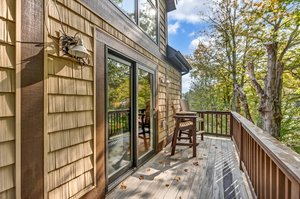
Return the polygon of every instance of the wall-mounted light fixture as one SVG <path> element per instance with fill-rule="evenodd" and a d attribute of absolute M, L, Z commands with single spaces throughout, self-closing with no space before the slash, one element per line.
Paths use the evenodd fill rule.
<path fill-rule="evenodd" d="M 78 60 L 80 63 L 85 64 L 86 64 L 86 60 L 90 55 L 85 46 L 81 37 L 77 36 L 77 32 L 74 36 L 70 36 L 65 34 L 64 33 L 61 37 L 62 51 L 66 54 L 64 55 L 68 55 Z"/>
<path fill-rule="evenodd" d="M 69 48 L 68 53 L 74 57 L 79 58 L 88 58 L 90 55 L 86 48 L 85 47 L 83 43 L 83 40 L 82 39 L 78 37 L 76 40 L 77 40 L 77 44 L 75 45 L 69 45 L 68 48 Z"/>
<path fill-rule="evenodd" d="M 171 83 L 170 82 L 170 80 L 169 80 L 164 77 L 160 76 L 159 79 L 160 83 L 167 84 Z"/>
<path fill-rule="evenodd" d="M 165 82 L 165 78 L 161 76 L 160 75 L 159 80 L 160 83 L 164 83 Z"/>

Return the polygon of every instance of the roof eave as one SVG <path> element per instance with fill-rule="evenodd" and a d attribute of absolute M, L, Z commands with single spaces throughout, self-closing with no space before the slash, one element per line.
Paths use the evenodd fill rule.
<path fill-rule="evenodd" d="M 168 44 L 167 49 L 167 57 L 168 59 L 178 71 L 180 71 L 182 75 L 189 73 L 189 71 L 193 68 L 190 65 L 181 53 L 170 46 Z"/>
<path fill-rule="evenodd" d="M 166 0 L 166 8 L 167 12 L 170 12 L 176 9 L 176 6 L 177 0 Z"/>

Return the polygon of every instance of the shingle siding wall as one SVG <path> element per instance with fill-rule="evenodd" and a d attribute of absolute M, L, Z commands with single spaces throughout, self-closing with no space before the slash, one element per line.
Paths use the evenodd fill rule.
<path fill-rule="evenodd" d="M 162 83 L 158 80 L 158 94 L 157 98 L 158 116 L 158 134 L 159 142 L 165 142 L 167 136 L 172 134 L 174 126 L 172 111 L 170 105 L 172 101 L 179 103 L 181 87 L 181 77 L 180 73 L 164 62 L 157 58 L 150 52 L 136 43 L 133 38 L 128 37 L 117 29 L 117 27 L 113 27 L 77 1 L 62 0 L 57 2 L 64 28 L 68 34 L 73 35 L 77 32 L 80 32 L 85 44 L 91 55 L 90 62 L 87 66 L 81 66 L 67 58 L 59 57 L 58 47 L 54 42 L 52 47 L 48 49 L 47 63 L 48 73 L 47 79 L 48 83 L 48 116 L 46 119 L 48 124 L 47 132 L 49 137 L 48 156 L 48 175 L 47 190 L 50 198 L 68 198 L 80 195 L 87 191 L 88 187 L 94 185 L 94 148 L 94 117 L 95 107 L 93 103 L 95 99 L 94 94 L 94 72 L 95 70 L 93 61 L 94 53 L 93 49 L 94 43 L 93 28 L 96 27 L 101 29 L 116 39 L 132 48 L 137 52 L 157 63 L 158 68 L 157 79 L 162 77 L 166 80 L 170 80 L 170 84 Z M 58 13 L 54 5 L 50 3 L 48 9 L 49 13 L 48 24 L 51 37 L 46 38 L 48 42 L 53 42 L 53 38 L 58 38 L 57 32 L 61 30 Z M 166 37 L 165 0 L 160 0 L 159 18 L 160 39 L 159 48 L 161 53 L 166 54 Z M 67 175 L 58 175 L 62 173 Z"/>
<path fill-rule="evenodd" d="M 131 48 L 157 65 L 157 88 L 158 134 L 159 142 L 165 142 L 167 136 L 172 133 L 173 123 L 169 105 L 171 101 L 180 99 L 180 73 L 147 49 L 138 44 L 141 41 L 136 41 L 106 22 L 79 1 L 63 0 L 57 0 L 57 8 L 52 0 L 46 2 L 45 39 L 46 46 L 45 51 L 45 98 L 45 143 L 44 147 L 45 153 L 45 198 L 77 198 L 90 191 L 95 185 L 95 114 L 96 110 L 95 103 L 95 75 L 94 28 L 99 28 L 107 34 Z M 0 6 L 0 139 L 0 198 L 16 198 L 16 153 L 16 143 L 17 127 L 19 126 L 16 113 L 19 101 L 16 92 L 16 66 L 16 1 L 8 0 L 2 0 Z M 69 35 L 75 35 L 78 31 L 86 47 L 91 55 L 88 65 L 83 66 L 60 53 L 59 38 L 63 29 Z M 165 0 L 159 0 L 159 43 L 157 48 L 162 54 L 166 55 L 167 32 L 165 5 Z M 159 81 L 160 76 L 165 80 L 169 79 L 172 83 L 168 84 Z"/>
<path fill-rule="evenodd" d="M 48 198 L 57 198 L 55 199 L 79 197 L 84 194 L 89 188 L 94 186 L 95 175 L 94 164 L 95 152 L 94 145 L 95 141 L 94 132 L 95 131 L 94 124 L 95 119 L 94 114 L 95 110 L 94 105 L 94 68 L 93 57 L 94 50 L 93 29 L 91 21 L 91 13 L 84 7 L 76 1 L 61 1 L 57 2 L 58 12 L 53 1 L 49 1 L 47 26 L 49 30 L 49 34 L 47 41 L 52 44 L 47 50 L 47 75 L 45 78 L 47 81 L 47 98 L 48 106 L 46 107 L 48 113 L 46 119 L 47 126 L 46 130 L 48 143 L 45 147 L 47 151 L 47 156 L 45 165 L 47 165 L 46 189 Z M 87 49 L 91 55 L 90 62 L 83 66 L 71 59 L 62 55 L 58 46 L 58 32 L 64 29 L 69 35 L 73 35 L 79 32 Z M 59 16 L 62 20 L 63 28 L 61 27 Z"/>
<path fill-rule="evenodd" d="M 15 191 L 16 183 L 15 184 L 16 168 L 16 127 L 15 129 L 16 121 L 16 67 L 16 38 L 15 40 L 16 32 L 16 2 L 12 0 L 2 0 L 0 3 L 0 158 L 0 199 L 14 199 L 16 195 Z"/>

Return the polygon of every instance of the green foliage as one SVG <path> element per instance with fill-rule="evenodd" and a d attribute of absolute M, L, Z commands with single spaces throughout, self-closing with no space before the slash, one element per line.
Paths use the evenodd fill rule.
<path fill-rule="evenodd" d="M 139 68 L 138 75 L 138 108 L 141 109 L 145 109 L 146 107 L 146 103 L 151 100 L 152 96 L 151 92 L 153 84 L 151 77 L 149 73 L 140 69 Z"/>
<path fill-rule="evenodd" d="M 241 1 L 231 0 L 216 1 L 214 8 L 214 17 L 210 17 L 211 31 L 200 33 L 202 37 L 207 38 L 206 41 L 200 41 L 199 45 L 193 54 L 189 59 L 194 68 L 192 74 L 193 80 L 193 84 L 190 91 L 186 95 L 190 102 L 193 109 L 230 110 L 232 106 L 233 83 L 239 84 L 246 95 L 251 114 L 254 121 L 258 125 L 262 122 L 259 110 L 260 106 L 260 99 L 256 91 L 251 84 L 251 80 L 247 74 L 247 64 L 251 62 L 255 67 L 255 77 L 258 83 L 264 88 L 265 77 L 268 70 L 267 65 L 268 58 L 266 53 L 265 44 L 269 42 L 278 42 L 277 61 L 284 64 L 283 85 L 283 91 L 281 99 L 282 105 L 282 119 L 281 140 L 289 146 L 299 152 L 300 148 L 300 74 L 300 33 L 299 29 L 300 21 L 300 2 L 295 0 L 245 0 Z"/>
<path fill-rule="evenodd" d="M 131 83 L 132 85 L 131 78 L 131 66 L 112 59 L 108 59 L 108 109 L 110 110 L 129 109 L 131 106 Z M 151 92 L 153 84 L 151 77 L 149 73 L 139 69 L 138 72 L 138 109 L 146 109 L 146 102 L 150 100 L 152 96 Z"/>
<path fill-rule="evenodd" d="M 132 105 L 130 103 L 131 93 L 131 83 L 130 79 L 131 75 L 131 70 L 130 66 L 114 60 L 112 59 L 108 59 L 108 109 L 111 110 L 123 109 L 128 108 Z"/>

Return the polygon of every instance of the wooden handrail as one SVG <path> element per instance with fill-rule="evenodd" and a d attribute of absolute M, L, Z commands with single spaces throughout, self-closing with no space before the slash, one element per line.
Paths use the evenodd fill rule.
<path fill-rule="evenodd" d="M 253 191 L 258 198 L 287 198 L 300 199 L 300 155 L 296 153 L 273 137 L 258 127 L 242 116 L 235 112 L 231 112 L 232 118 L 232 126 L 233 140 L 235 143 L 240 159 L 240 166 L 245 173 L 249 182 L 251 182 L 252 188 Z"/>

